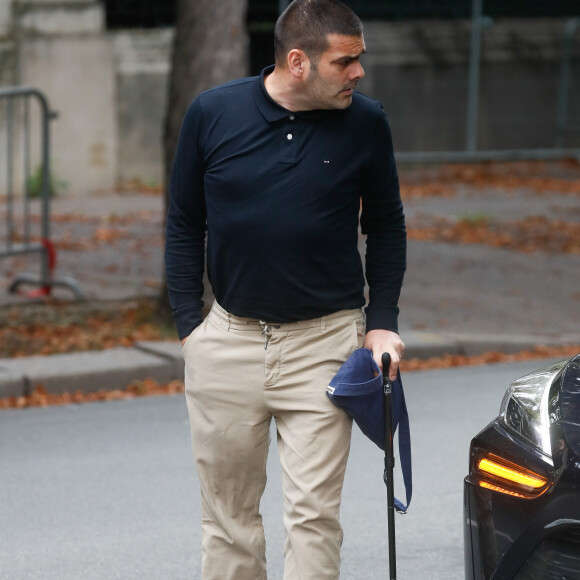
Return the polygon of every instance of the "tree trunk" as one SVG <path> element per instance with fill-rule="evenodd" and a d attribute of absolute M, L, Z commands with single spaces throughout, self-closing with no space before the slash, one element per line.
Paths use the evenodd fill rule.
<path fill-rule="evenodd" d="M 200 92 L 228 81 L 246 76 L 248 69 L 248 47 L 249 43 L 246 27 L 247 0 L 177 0 L 176 21 L 163 140 L 164 158 L 164 172 L 166 195 L 166 210 L 168 184 L 182 119 L 190 103 Z M 165 282 L 160 293 L 158 311 L 162 319 L 169 320 L 170 312 Z M 213 299 L 206 278 L 205 282 L 206 290 L 204 297 L 206 305 Z"/>

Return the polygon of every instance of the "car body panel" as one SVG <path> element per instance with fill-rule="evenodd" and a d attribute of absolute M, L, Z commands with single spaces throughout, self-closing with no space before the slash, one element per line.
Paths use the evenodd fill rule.
<path fill-rule="evenodd" d="M 550 428 L 551 456 L 547 455 L 505 427 L 499 418 L 495 419 L 472 440 L 470 450 L 470 473 L 464 480 L 464 526 L 465 580 L 561 579 L 580 580 L 580 433 L 580 355 L 569 362 L 554 380 L 554 387 L 558 386 L 561 413 L 553 416 Z M 473 467 L 475 459 L 482 452 L 491 453 L 548 478 L 551 484 L 547 491 L 532 499 L 516 497 L 481 487 Z"/>

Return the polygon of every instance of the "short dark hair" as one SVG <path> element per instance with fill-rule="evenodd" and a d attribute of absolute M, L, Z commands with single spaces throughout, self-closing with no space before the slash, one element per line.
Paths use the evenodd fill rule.
<path fill-rule="evenodd" d="M 285 65 L 286 57 L 289 51 L 295 48 L 302 50 L 312 61 L 315 66 L 318 58 L 328 47 L 327 35 L 334 34 L 349 36 L 361 36 L 363 32 L 363 26 L 361 20 L 349 7 L 337 0 L 294 0 L 280 16 L 276 23 L 274 33 L 274 43 L 276 64 Z"/>

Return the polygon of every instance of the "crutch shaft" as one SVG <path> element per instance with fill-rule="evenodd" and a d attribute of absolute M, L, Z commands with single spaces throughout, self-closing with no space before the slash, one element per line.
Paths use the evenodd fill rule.
<path fill-rule="evenodd" d="M 389 353 L 383 353 L 382 357 L 383 373 L 384 401 L 385 425 L 385 481 L 387 489 L 388 522 L 389 540 L 389 576 L 390 580 L 396 580 L 396 556 L 394 508 L 394 479 L 393 475 L 394 461 L 392 420 L 392 386 L 389 377 L 389 367 L 391 359 Z"/>

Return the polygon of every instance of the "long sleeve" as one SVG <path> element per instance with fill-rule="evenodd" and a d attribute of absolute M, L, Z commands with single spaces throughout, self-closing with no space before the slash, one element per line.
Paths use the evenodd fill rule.
<path fill-rule="evenodd" d="M 366 250 L 366 275 L 369 288 L 369 303 L 366 309 L 367 319 L 367 330 L 382 329 L 398 332 L 398 302 L 406 268 L 406 236 L 405 219 L 399 189 L 399 184 L 393 151 L 391 132 L 385 113 L 381 113 L 372 137 L 372 157 L 363 180 L 361 227 L 362 233 L 367 235 Z"/>
<path fill-rule="evenodd" d="M 202 142 L 203 114 L 199 98 L 191 104 L 183 120 L 171 175 L 169 189 L 168 212 L 166 226 L 165 265 L 167 286 L 171 308 L 180 338 L 187 336 L 202 320 L 204 259 L 205 255 L 206 213 L 204 189 L 204 165 L 199 144 Z"/>

